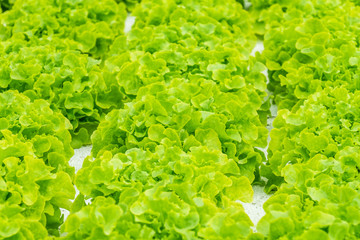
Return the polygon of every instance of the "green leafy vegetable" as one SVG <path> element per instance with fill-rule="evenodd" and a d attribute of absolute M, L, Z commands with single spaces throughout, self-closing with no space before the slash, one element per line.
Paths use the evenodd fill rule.
<path fill-rule="evenodd" d="M 253 194 L 251 182 L 261 182 L 257 170 L 264 157 L 255 147 L 265 147 L 267 143 L 266 117 L 269 112 L 266 95 L 266 78 L 261 72 L 265 70 L 265 66 L 249 55 L 255 43 L 255 37 L 239 14 L 247 15 L 239 3 L 232 1 L 225 3 L 188 1 L 178 2 L 166 0 L 160 1 L 142 1 L 132 13 L 137 19 L 133 28 L 126 36 L 117 38 L 110 50 L 110 56 L 105 62 L 105 68 L 117 77 L 118 83 L 131 100 L 125 104 L 123 109 L 111 111 L 100 124 L 92 136 L 93 149 L 92 156 L 87 159 L 76 177 L 75 184 L 83 196 L 93 199 L 91 204 L 72 213 L 62 229 L 67 234 L 64 239 L 100 237 L 106 238 L 205 239 L 244 239 L 252 233 L 250 220 L 237 200 L 251 203 Z M 114 219 L 105 216 L 99 207 L 104 205 L 114 211 Z"/>
<path fill-rule="evenodd" d="M 258 231 L 268 239 L 358 239 L 358 224 L 352 216 L 359 211 L 358 172 L 358 115 L 357 111 L 359 88 L 358 90 L 357 60 L 358 56 L 359 10 L 351 1 L 252 1 L 253 5 L 252 11 L 258 25 L 263 27 L 265 49 L 262 56 L 257 56 L 268 66 L 270 82 L 268 88 L 275 93 L 275 101 L 280 109 L 273 123 L 274 128 L 270 134 L 269 155 L 268 161 L 261 169 L 261 174 L 268 179 L 266 191 L 278 190 L 264 205 L 266 213 L 257 226 Z"/>
<path fill-rule="evenodd" d="M 263 55 L 264 61 L 269 70 L 270 80 L 269 88 L 276 96 L 275 101 L 279 108 L 290 108 L 296 104 L 298 100 L 306 99 L 312 94 L 327 86 L 343 86 L 352 91 L 359 90 L 359 77 L 357 73 L 357 61 L 359 52 L 357 43 L 360 29 L 360 8 L 349 1 L 342 0 L 340 1 L 294 1 L 290 2 L 284 1 L 271 1 L 268 9 L 260 11 L 258 21 L 265 23 L 264 45 L 265 49 Z M 254 7 L 266 7 L 266 4 L 254 1 Z"/>
<path fill-rule="evenodd" d="M 41 99 L 33 102 L 27 97 L 15 91 L 8 91 L 0 94 L 0 117 L 1 121 L 0 140 L 0 163 L 2 163 L 0 173 L 0 220 L 8 223 L 2 226 L 0 236 L 6 239 L 10 237 L 24 239 L 45 239 L 47 235 L 47 230 L 54 235 L 58 234 L 58 227 L 62 222 L 60 208 L 70 208 L 70 199 L 74 198 L 75 190 L 72 181 L 74 174 L 74 169 L 69 166 L 67 162 L 73 154 L 71 146 L 71 136 L 68 130 L 72 127 L 68 120 L 59 113 L 54 113 L 49 107 L 49 103 Z M 31 231 L 34 227 L 37 231 Z"/>
<path fill-rule="evenodd" d="M 59 109 L 70 121 L 73 126 L 72 134 L 73 138 L 72 147 L 79 147 L 85 144 L 90 144 L 90 136 L 103 116 L 109 109 L 122 107 L 125 96 L 118 87 L 114 75 L 102 69 L 101 61 L 106 58 L 108 50 L 115 38 L 123 33 L 125 19 L 127 15 L 124 4 L 119 4 L 112 0 L 107 0 L 102 2 L 89 0 L 79 1 L 62 1 L 56 2 L 44 0 L 39 2 L 23 0 L 16 1 L 12 9 L 0 15 L 2 24 L 1 31 L 1 47 L 0 92 L 10 89 L 15 89 L 23 93 L 32 99 L 44 99 L 51 103 L 52 109 Z"/>
<path fill-rule="evenodd" d="M 276 0 L 230 1 L 208 0 L 104 0 L 39 0 L 0 1 L 0 239 L 249 239 L 322 239 L 339 240 L 360 238 L 359 174 L 360 84 L 359 80 L 360 6 L 357 0 L 302 0 L 290 1 Z M 253 196 L 252 184 L 264 184 L 266 192 L 277 191 L 264 205 L 265 215 L 256 226 L 258 233 L 252 231 L 253 224 L 239 201 L 251 203 Z M 87 144 L 93 144 L 92 155 L 87 157 L 77 174 L 68 163 L 76 148 Z M 259 149 L 267 146 L 268 137 L 267 122 L 272 99 L 279 109 L 271 131 L 267 159 Z M 136 20 L 130 32 L 123 33 L 128 10 Z M 264 40 L 264 52 L 250 56 L 259 37 Z M 70 210 L 70 214 L 64 223 L 62 209 Z M 75 184 L 80 192 L 75 199 Z M 263 73 L 268 70 L 269 83 Z"/>

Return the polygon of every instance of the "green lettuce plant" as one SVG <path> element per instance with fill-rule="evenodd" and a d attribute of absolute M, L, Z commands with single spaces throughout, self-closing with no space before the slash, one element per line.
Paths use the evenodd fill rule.
<path fill-rule="evenodd" d="M 275 195 L 268 200 L 264 207 L 266 214 L 257 227 L 260 232 L 272 239 L 276 239 L 281 236 L 287 236 L 294 239 L 311 239 L 315 236 L 319 239 L 358 239 L 358 224 L 356 215 L 360 210 L 359 202 L 358 183 L 359 174 L 358 169 L 359 163 L 358 159 L 359 145 L 357 130 L 359 121 L 357 117 L 359 92 L 352 92 L 343 87 L 335 88 L 327 88 L 312 95 L 306 100 L 300 102 L 290 111 L 286 109 L 280 110 L 273 124 L 274 128 L 271 132 L 271 139 L 269 147 L 269 160 L 263 171 L 264 175 L 268 178 L 267 189 L 279 188 Z"/>
<path fill-rule="evenodd" d="M 68 165 L 68 161 L 73 154 L 73 150 L 70 145 L 71 136 L 68 130 L 72 127 L 69 121 L 60 113 L 53 112 L 50 108 L 49 103 L 42 99 L 32 101 L 27 97 L 15 91 L 7 91 L 0 94 L 0 217 L 0 238 L 5 239 L 46 239 L 49 234 L 59 235 L 58 227 L 63 221 L 61 215 L 60 208 L 70 209 L 71 204 L 70 200 L 76 195 L 72 180 L 75 170 Z"/>
<path fill-rule="evenodd" d="M 299 100 L 306 99 L 312 94 L 328 86 L 341 86 L 346 85 L 348 89 L 354 91 L 359 89 L 359 77 L 357 71 L 359 53 L 358 46 L 358 40 L 360 25 L 359 7 L 348 1 L 298 1 L 294 2 L 281 2 L 261 11 L 257 21 L 265 23 L 264 45 L 263 60 L 269 70 L 270 82 L 268 88 L 275 93 L 275 101 L 279 108 L 286 108 L 291 109 Z"/>
<path fill-rule="evenodd" d="M 70 121 L 73 126 L 72 135 L 73 139 L 72 146 L 77 147 L 90 143 L 90 136 L 103 116 L 112 108 L 120 108 L 125 100 L 124 94 L 118 89 L 115 77 L 111 73 L 102 70 L 101 63 L 114 39 L 123 33 L 125 19 L 127 15 L 124 4 L 109 0 L 100 2 L 96 1 L 37 1 L 19 0 L 14 4 L 13 8 L 0 16 L 1 26 L 1 51 L 0 91 L 5 91 L 9 89 L 15 89 L 23 93 L 32 99 L 44 99 L 50 102 L 53 109 L 59 109 Z"/>
<path fill-rule="evenodd" d="M 359 124 L 357 109 L 359 94 L 358 92 L 352 93 L 345 88 L 338 87 L 336 88 L 327 88 L 312 95 L 301 104 L 296 105 L 291 111 L 284 109 L 279 111 L 278 115 L 273 124 L 274 128 L 271 133 L 271 141 L 269 147 L 269 161 L 267 166 L 271 169 L 271 173 L 283 177 L 285 169 L 298 164 L 304 164 L 320 154 L 327 158 L 335 158 L 344 150 L 357 147 L 359 142 L 357 132 L 357 127 Z M 347 166 L 348 162 L 344 162 L 341 169 L 356 173 L 356 165 L 352 166 Z M 344 177 L 349 175 L 343 172 Z"/>

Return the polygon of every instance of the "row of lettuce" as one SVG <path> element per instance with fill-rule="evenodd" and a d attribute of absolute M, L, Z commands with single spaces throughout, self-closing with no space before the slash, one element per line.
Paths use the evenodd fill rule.
<path fill-rule="evenodd" d="M 257 31 L 264 36 L 264 50 L 262 60 L 269 70 L 269 88 L 274 94 L 274 98 L 279 110 L 278 115 L 272 124 L 274 128 L 270 133 L 269 155 L 267 163 L 261 167 L 261 175 L 268 178 L 266 191 L 278 190 L 264 205 L 266 214 L 260 221 L 256 229 L 267 239 L 316 239 L 327 240 L 360 239 L 360 202 L 359 159 L 360 147 L 359 143 L 360 110 L 359 106 L 360 88 L 359 62 L 360 58 L 360 8 L 357 1 L 330 1 L 326 0 L 298 1 L 274 1 L 254 1 L 253 15 L 257 22 Z"/>
<path fill-rule="evenodd" d="M 256 42 L 248 13 L 236 1 L 174 1 L 170 0 L 152 1 L 148 0 L 140 2 L 131 14 L 137 18 L 135 24 L 108 59 L 115 71 L 119 71 L 118 77 L 120 85 L 131 99 L 122 109 L 114 110 L 106 116 L 92 136 L 92 158 L 87 158 L 75 179 L 75 184 L 81 193 L 75 201 L 72 212 L 63 226 L 64 239 L 246 239 L 252 232 L 252 223 L 238 200 L 251 203 L 253 192 L 251 183 L 261 181 L 258 169 L 265 158 L 261 151 L 254 148 L 267 146 L 266 120 L 269 113 L 269 102 L 266 97 L 266 77 L 261 73 L 266 67 L 249 55 Z M 84 207 L 83 198 L 91 198 L 93 203 Z"/>
<path fill-rule="evenodd" d="M 249 55 L 257 40 L 252 28 L 252 19 L 237 1 L 190 0 L 178 1 L 173 0 L 143 1 L 135 6 L 136 1 L 118 2 L 111 0 L 100 1 L 90 0 L 17 0 L 4 2 L 9 4 L 0 17 L 0 239 L 244 239 L 252 234 L 252 223 L 238 200 L 251 203 L 253 194 L 251 183 L 261 183 L 259 166 L 265 159 L 264 154 L 255 148 L 268 145 L 266 124 L 270 104 L 266 91 L 265 65 Z M 89 143 L 93 144 L 92 156 L 86 159 L 82 169 L 76 174 L 68 162 L 73 153 L 73 149 Z M 131 31 L 124 35 L 123 30 L 128 8 L 137 19 Z M 72 212 L 64 224 L 60 208 L 68 209 Z M 74 202 L 75 184 L 80 192 Z M 90 198 L 92 203 L 86 206 L 84 200 Z"/>
<path fill-rule="evenodd" d="M 109 0 L 101 1 L 89 0 L 83 1 L 18 0 L 14 1 L 0 1 L 4 12 L 0 14 L 0 164 L 0 239 L 23 239 L 30 240 L 49 239 L 60 236 L 59 228 L 63 221 L 62 208 L 70 210 L 75 194 L 74 180 L 75 172 L 68 162 L 74 153 L 73 148 L 90 142 L 89 136 L 103 116 L 113 108 L 120 108 L 127 97 L 119 90 L 115 74 L 108 71 L 102 66 L 108 49 L 117 37 L 123 35 L 124 24 L 127 13 L 125 4 Z M 3 4 L 10 4 L 6 9 Z"/>

